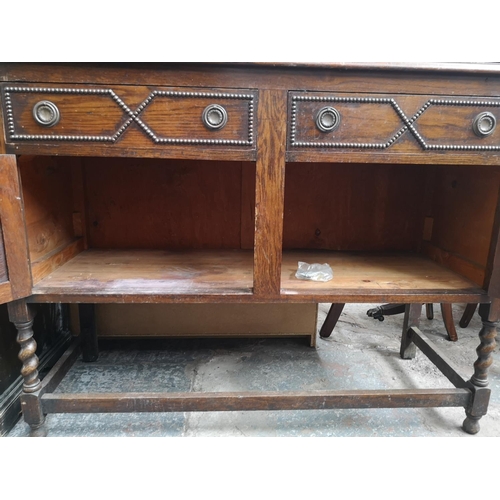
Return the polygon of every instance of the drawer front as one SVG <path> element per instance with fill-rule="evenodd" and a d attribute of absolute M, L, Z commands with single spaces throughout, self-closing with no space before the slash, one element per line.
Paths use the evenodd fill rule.
<path fill-rule="evenodd" d="M 346 150 L 383 150 L 399 152 L 432 151 L 500 151 L 500 130 L 496 123 L 500 120 L 500 99 L 484 98 L 468 98 L 396 95 L 336 94 L 292 92 L 289 96 L 289 150 L 312 148 L 323 150 L 333 149 Z"/>
<path fill-rule="evenodd" d="M 254 121 L 257 93 L 253 91 L 155 87 L 156 88 L 115 86 L 111 87 L 77 86 L 51 87 L 39 84 L 27 87 L 8 85 L 3 86 L 3 96 L 7 143 L 17 143 L 38 142 L 51 144 L 65 142 L 77 143 L 94 142 L 100 143 L 148 146 L 156 145 L 255 148 Z"/>

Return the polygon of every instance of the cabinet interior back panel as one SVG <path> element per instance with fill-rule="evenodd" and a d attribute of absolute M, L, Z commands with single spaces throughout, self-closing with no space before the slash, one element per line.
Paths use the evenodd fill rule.
<path fill-rule="evenodd" d="M 289 163 L 286 167 L 285 191 L 284 248 L 290 249 L 297 248 L 324 249 L 344 251 L 418 251 L 422 235 L 426 167 L 407 165 L 323 164 Z"/>
<path fill-rule="evenodd" d="M 242 231 L 254 231 L 249 221 L 255 193 L 247 187 L 242 188 L 244 164 L 240 162 L 212 162 L 138 159 L 109 159 L 85 158 L 84 165 L 86 188 L 88 235 L 90 248 L 200 249 L 240 249 L 243 241 L 253 241 L 252 235 L 242 235 Z"/>

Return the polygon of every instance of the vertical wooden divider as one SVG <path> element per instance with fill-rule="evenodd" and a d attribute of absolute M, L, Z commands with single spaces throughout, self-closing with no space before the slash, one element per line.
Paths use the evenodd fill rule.
<path fill-rule="evenodd" d="M 259 101 L 257 113 L 257 150 L 256 173 L 255 224 L 254 251 L 254 294 L 261 296 L 276 296 L 280 294 L 283 230 L 285 168 L 287 109 L 287 92 L 275 90 L 262 90 L 259 95 Z"/>
<path fill-rule="evenodd" d="M 12 299 L 24 298 L 31 294 L 32 287 L 31 270 L 29 258 L 28 242 L 25 223 L 21 184 L 15 155 L 0 155 L 0 207 L 3 235 L 9 280 L 11 285 Z"/>

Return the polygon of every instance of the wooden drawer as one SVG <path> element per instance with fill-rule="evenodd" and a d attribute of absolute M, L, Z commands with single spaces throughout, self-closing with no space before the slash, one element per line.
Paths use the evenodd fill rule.
<path fill-rule="evenodd" d="M 30 86 L 4 85 L 3 90 L 4 113 L 7 145 L 11 143 L 22 145 L 29 143 L 62 144 L 104 143 L 116 147 L 183 147 L 255 149 L 254 116 L 258 92 L 247 90 L 220 90 L 214 89 L 123 86 L 102 87 L 65 85 L 58 87 L 38 84 Z"/>
<path fill-rule="evenodd" d="M 438 151 L 500 151 L 500 128 L 496 123 L 500 118 L 500 99 L 490 98 L 470 98 L 431 96 L 346 94 L 298 92 L 290 92 L 289 97 L 289 117 L 288 150 L 311 148 L 322 150 L 382 150 L 399 152 Z"/>

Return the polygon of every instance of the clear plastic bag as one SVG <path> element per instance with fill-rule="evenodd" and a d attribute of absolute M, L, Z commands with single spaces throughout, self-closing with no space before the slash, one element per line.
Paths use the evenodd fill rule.
<path fill-rule="evenodd" d="M 298 268 L 295 277 L 299 279 L 325 282 L 333 279 L 333 272 L 330 266 L 327 263 L 321 264 L 316 263 L 310 264 L 298 261 Z"/>

